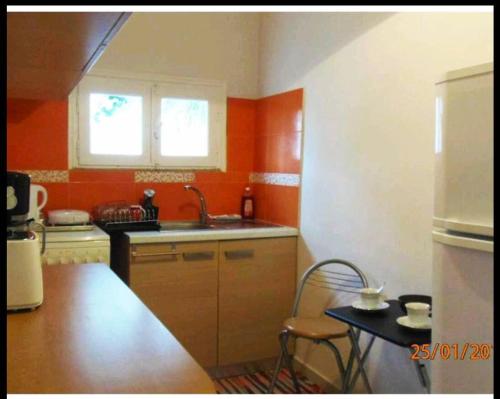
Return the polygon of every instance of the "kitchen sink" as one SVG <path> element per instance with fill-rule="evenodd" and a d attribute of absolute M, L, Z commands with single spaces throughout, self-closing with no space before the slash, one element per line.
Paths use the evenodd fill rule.
<path fill-rule="evenodd" d="M 205 230 L 220 230 L 243 229 L 253 228 L 276 227 L 280 227 L 279 225 L 253 220 L 245 221 L 226 222 L 216 221 L 211 221 L 206 224 L 201 223 L 198 221 L 164 221 L 160 222 L 161 230 L 164 231 Z"/>
<path fill-rule="evenodd" d="M 276 227 L 281 227 L 281 226 L 274 224 L 269 223 L 256 220 L 240 220 L 242 221 L 228 222 L 213 222 L 214 228 L 221 229 L 248 229 L 255 228 Z"/>
<path fill-rule="evenodd" d="M 214 228 L 214 226 L 210 224 L 204 224 L 197 222 L 170 222 L 166 221 L 168 222 L 162 222 L 160 223 L 161 229 L 159 230 L 201 230 L 210 229 Z"/>

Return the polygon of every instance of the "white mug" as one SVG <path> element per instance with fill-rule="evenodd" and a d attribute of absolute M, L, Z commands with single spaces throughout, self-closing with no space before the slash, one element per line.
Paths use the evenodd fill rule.
<path fill-rule="evenodd" d="M 416 325 L 423 324 L 428 320 L 429 315 L 430 305 L 426 303 L 416 302 L 411 302 L 406 304 L 407 313 L 409 322 Z"/>
<path fill-rule="evenodd" d="M 364 306 L 368 308 L 376 308 L 380 303 L 382 298 L 381 295 L 376 288 L 362 288 L 361 290 L 360 288 L 361 301 Z"/>
<path fill-rule="evenodd" d="M 40 212 L 46 204 L 48 199 L 48 195 L 47 191 L 43 186 L 39 185 L 32 184 L 30 187 L 30 202 L 28 219 L 34 218 L 37 223 L 40 218 Z M 39 197 L 38 194 L 42 192 L 42 199 L 40 204 L 38 201 Z"/>

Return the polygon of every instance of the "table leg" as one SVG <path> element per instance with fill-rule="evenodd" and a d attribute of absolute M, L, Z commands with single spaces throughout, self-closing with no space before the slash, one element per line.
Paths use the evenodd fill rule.
<path fill-rule="evenodd" d="M 376 337 L 372 335 L 368 343 L 367 347 L 364 352 L 362 357 L 361 358 L 362 363 L 364 364 L 369 353 Z M 351 385 L 354 387 L 360 374 L 360 369 L 359 366 L 351 381 Z"/>
<path fill-rule="evenodd" d="M 354 350 L 351 348 L 348 361 L 345 372 L 342 385 L 342 393 L 348 393 L 350 377 L 353 366 L 354 360 Z"/>
<path fill-rule="evenodd" d="M 352 349 L 353 350 L 358 362 L 358 368 L 361 374 L 364 381 L 366 387 L 369 393 L 373 393 L 368 378 L 364 369 L 363 364 L 362 356 L 358 341 L 359 335 L 357 336 L 352 327 L 353 326 L 349 326 L 349 337 L 351 341 Z M 353 382 L 349 382 L 348 392 L 350 392 L 353 387 Z"/>
<path fill-rule="evenodd" d="M 428 393 L 430 393 L 430 380 L 427 373 L 427 370 L 424 364 L 420 363 L 420 361 L 418 360 L 413 360 L 420 382 L 427 392 Z M 412 350 L 410 349 L 409 349 L 411 354 L 413 354 Z"/>
<path fill-rule="evenodd" d="M 348 393 L 350 385 L 351 377 L 352 370 L 354 366 L 354 362 L 355 352 L 352 347 L 352 344 L 351 346 L 351 350 L 349 356 L 348 362 L 346 366 L 346 371 L 343 379 L 342 392 L 343 393 Z M 358 340 L 361 332 L 361 330 L 357 329 L 352 329 L 355 333 L 355 339 Z M 350 334 L 350 330 L 349 332 L 348 336 Z"/>

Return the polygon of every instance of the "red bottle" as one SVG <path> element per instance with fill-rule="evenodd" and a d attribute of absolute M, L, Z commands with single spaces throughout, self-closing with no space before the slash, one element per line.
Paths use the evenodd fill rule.
<path fill-rule="evenodd" d="M 242 219 L 254 219 L 255 217 L 255 203 L 253 195 L 252 196 L 250 187 L 246 187 L 243 194 L 241 202 L 241 213 Z"/>

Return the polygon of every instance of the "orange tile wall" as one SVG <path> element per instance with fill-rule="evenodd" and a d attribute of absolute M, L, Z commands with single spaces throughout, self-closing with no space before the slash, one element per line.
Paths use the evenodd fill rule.
<path fill-rule="evenodd" d="M 300 174 L 301 168 L 301 155 L 302 129 L 303 120 L 302 113 L 303 89 L 294 90 L 257 100 L 255 141 L 254 168 L 255 172 Z M 256 217 L 262 219 L 289 226 L 298 226 L 299 187 L 264 184 L 253 184 L 256 201 Z"/>
<path fill-rule="evenodd" d="M 295 140 L 300 140 L 296 120 L 298 113 L 297 105 L 302 96 L 302 89 L 259 100 L 228 98 L 227 109 L 227 172 L 203 171 L 195 172 L 195 185 L 203 191 L 207 199 L 208 209 L 210 214 L 239 213 L 241 196 L 249 181 L 249 173 L 253 171 L 285 171 L 298 174 L 300 161 L 297 157 Z M 155 202 L 160 208 L 160 218 L 173 220 L 194 219 L 198 217 L 198 201 L 194 194 L 183 190 L 183 183 L 135 183 L 133 170 L 102 170 L 74 169 L 69 171 L 69 181 L 65 183 L 39 183 L 48 189 L 49 197 L 45 210 L 66 208 L 81 209 L 91 212 L 94 206 L 103 202 L 124 200 L 137 204 L 145 188 L 154 188 L 157 193 Z M 7 99 L 7 166 L 9 170 L 68 170 L 68 136 L 67 101 L 41 101 L 17 99 Z M 283 224 L 297 226 L 298 188 L 254 184 L 257 217 Z"/>

